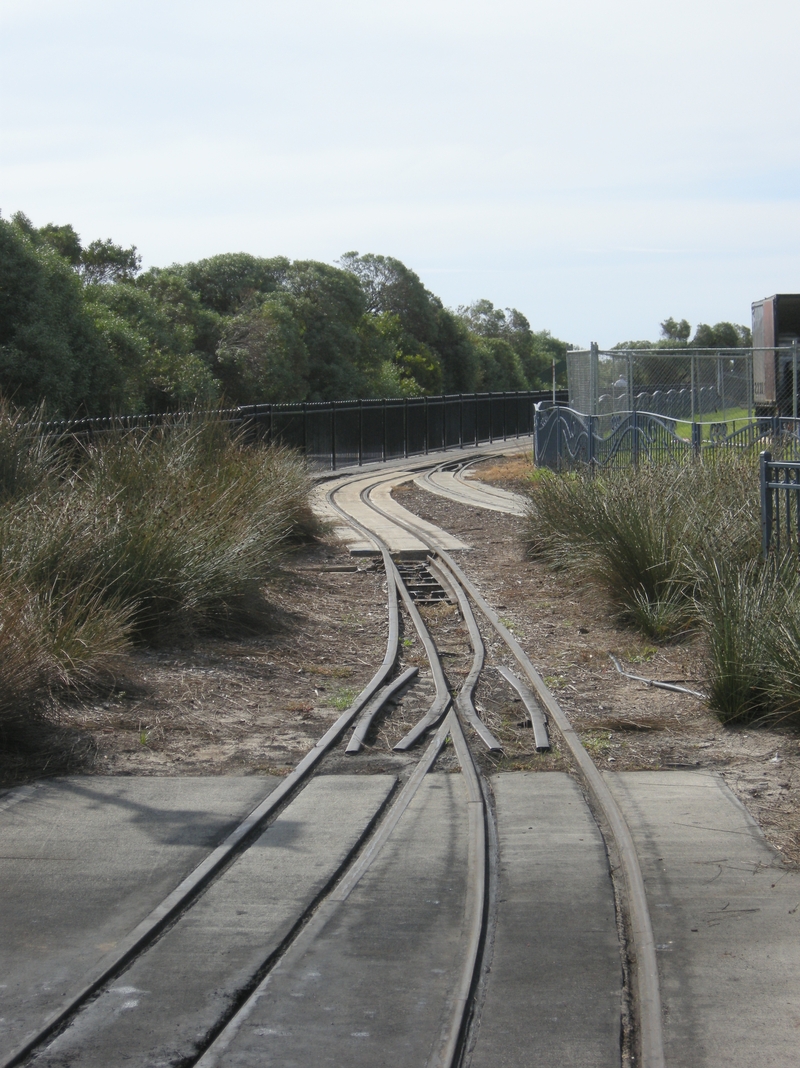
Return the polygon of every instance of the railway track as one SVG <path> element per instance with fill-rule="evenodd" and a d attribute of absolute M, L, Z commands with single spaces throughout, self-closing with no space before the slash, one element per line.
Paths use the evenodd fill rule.
<path fill-rule="evenodd" d="M 388 624 L 387 652 L 370 682 L 297 767 L 64 999 L 63 1004 L 0 1061 L 0 1068 L 16 1065 L 77 1066 L 128 1064 L 147 1066 L 376 1065 L 442 1067 L 553 1064 L 561 1042 L 564 1063 L 663 1066 L 664 1058 L 654 940 L 639 865 L 627 825 L 607 786 L 560 707 L 515 638 L 451 554 L 460 545 L 392 502 L 390 486 L 413 477 L 438 493 L 503 511 L 517 507 L 512 495 L 470 488 L 466 463 L 450 462 L 418 470 L 337 478 L 324 487 L 324 507 L 348 529 L 357 552 L 371 553 L 385 575 Z M 600 895 L 603 920 L 579 918 L 586 930 L 554 931 L 534 887 L 503 870 L 499 851 L 511 823 L 520 834 L 534 818 L 507 781 L 492 783 L 482 772 L 475 753 L 502 749 L 475 706 L 474 693 L 482 672 L 501 676 L 526 711 L 538 750 L 550 748 L 552 731 L 569 754 L 584 793 L 561 776 L 528 776 L 543 811 L 552 811 L 553 842 L 567 834 L 575 859 L 589 849 L 599 873 L 581 892 L 584 910 Z M 515 934 L 503 896 L 524 884 L 543 931 L 515 974 L 508 963 Z M 544 964 L 545 947 L 562 939 L 577 957 L 562 986 L 573 984 L 582 967 L 600 977 L 566 1009 L 556 961 Z M 437 637 L 437 605 L 459 619 L 462 647 L 456 671 Z M 556 993 L 540 995 L 546 1016 L 525 1018 L 525 989 L 554 967 Z M 410 685 L 429 695 L 427 711 L 410 727 L 398 717 L 395 704 Z M 583 1021 L 588 1038 L 578 1040 L 544 1020 L 553 1007 Z M 393 755 L 383 771 L 358 773 L 364 748 Z M 323 774 L 333 753 L 352 761 L 352 773 Z M 490 631 L 503 643 L 507 655 L 491 658 L 483 636 Z M 573 806 L 567 833 L 557 811 Z M 508 1011 L 516 1021 L 506 1038 Z M 417 662 L 406 663 L 412 643 Z"/>

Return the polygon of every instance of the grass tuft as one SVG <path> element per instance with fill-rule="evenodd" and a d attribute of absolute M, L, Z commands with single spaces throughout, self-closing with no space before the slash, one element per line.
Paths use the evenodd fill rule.
<path fill-rule="evenodd" d="M 0 723 L 12 727 L 30 707 L 42 707 L 53 694 L 90 689 L 113 676 L 130 642 L 158 643 L 261 626 L 269 613 L 264 590 L 291 542 L 316 532 L 308 502 L 309 477 L 303 461 L 289 450 L 248 445 L 216 417 L 142 431 L 118 431 L 86 447 L 47 439 L 38 421 L 27 421 L 7 405 L 0 404 Z"/>
<path fill-rule="evenodd" d="M 592 476 L 588 473 L 545 474 L 529 487 L 526 544 L 529 555 L 542 557 L 558 568 L 567 568 L 604 588 L 621 619 L 655 641 L 673 640 L 691 631 L 700 631 L 706 642 L 709 703 L 724 722 L 800 720 L 800 571 L 796 555 L 763 563 L 761 556 L 758 473 L 752 457 L 720 455 L 706 463 L 647 465 Z"/>

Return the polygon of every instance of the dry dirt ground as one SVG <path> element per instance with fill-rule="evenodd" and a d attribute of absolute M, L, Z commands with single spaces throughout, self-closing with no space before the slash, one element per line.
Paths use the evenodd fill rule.
<path fill-rule="evenodd" d="M 106 698 L 59 707 L 37 734 L 39 743 L 0 752 L 0 789 L 46 774 L 281 774 L 289 771 L 369 680 L 383 657 L 387 632 L 384 579 L 372 562 L 354 562 L 338 545 L 323 541 L 296 551 L 267 591 L 274 610 L 271 632 L 234 641 L 208 641 L 189 650 L 179 648 L 136 652 Z M 703 690 L 702 648 L 697 640 L 658 648 L 616 624 L 602 593 L 523 555 L 520 519 L 466 507 L 407 484 L 394 493 L 407 508 L 455 533 L 473 547 L 461 559 L 464 567 L 514 632 L 572 720 L 600 768 L 614 770 L 709 767 L 718 770 L 791 865 L 800 863 L 800 734 L 794 729 L 725 728 L 696 698 L 649 687 L 619 675 L 608 654 L 616 655 L 627 672 Z M 402 666 L 418 665 L 419 679 L 371 732 L 367 749 L 357 757 L 343 757 L 342 746 L 327 761 L 329 771 L 403 770 L 411 760 L 391 748 L 426 710 L 433 693 L 423 651 L 406 618 L 402 620 Z M 521 705 L 500 675 L 489 667 L 475 695 L 478 710 L 506 748 L 502 757 L 480 756 L 485 769 L 567 769 L 556 737 L 552 754 L 537 756 Z M 472 663 L 465 627 L 452 604 L 422 609 L 440 647 L 451 686 L 456 688 Z M 525 466 L 516 460 L 482 464 L 480 477 L 517 489 Z M 511 663 L 503 645 L 486 637 L 490 663 Z M 439 766 L 455 765 L 452 755 L 446 753 Z"/>

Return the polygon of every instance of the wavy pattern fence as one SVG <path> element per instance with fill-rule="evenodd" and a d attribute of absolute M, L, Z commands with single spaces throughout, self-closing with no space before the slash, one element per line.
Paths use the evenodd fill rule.
<path fill-rule="evenodd" d="M 534 452 L 537 465 L 557 469 L 587 465 L 600 469 L 633 465 L 643 461 L 681 460 L 727 449 L 744 451 L 767 445 L 784 458 L 800 458 L 800 420 L 774 417 L 756 419 L 728 433 L 727 423 L 682 423 L 689 431 L 688 436 L 678 435 L 677 420 L 659 414 L 637 411 L 595 416 L 586 415 L 565 407 L 540 407 L 536 412 L 534 423 Z"/>

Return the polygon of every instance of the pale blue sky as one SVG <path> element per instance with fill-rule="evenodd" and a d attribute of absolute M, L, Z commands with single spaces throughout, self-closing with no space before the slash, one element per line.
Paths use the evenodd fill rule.
<path fill-rule="evenodd" d="M 102 236 L 138 246 L 146 265 L 167 265 L 230 250 L 332 261 L 349 249 L 396 255 L 451 307 L 485 296 L 499 306 L 517 306 L 533 324 L 577 344 L 656 336 L 663 317 L 749 322 L 750 301 L 775 292 L 800 292 L 800 113 L 798 108 L 800 5 L 788 0 L 656 0 L 541 0 L 534 2 L 454 0 L 292 0 L 159 0 L 0 0 L 0 209 L 5 216 L 22 209 L 36 223 L 71 222 L 86 241 Z"/>

